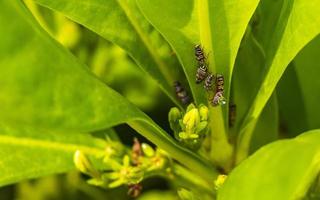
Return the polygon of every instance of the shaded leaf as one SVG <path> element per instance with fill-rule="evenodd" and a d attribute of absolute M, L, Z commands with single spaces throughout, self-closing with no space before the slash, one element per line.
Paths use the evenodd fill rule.
<path fill-rule="evenodd" d="M 24 129 L 48 130 L 62 132 L 90 132 L 103 129 L 126 122 L 149 140 L 172 155 L 172 157 L 193 168 L 198 168 L 197 172 L 206 178 L 214 178 L 216 173 L 207 162 L 192 152 L 183 148 L 148 117 L 142 112 L 117 93 L 98 80 L 67 51 L 53 40 L 49 38 L 47 33 L 42 30 L 19 1 L 0 1 L 0 25 L 7 28 L 0 35 L 4 39 L 0 40 L 0 101 L 1 105 L 0 120 L 6 127 Z M 8 22 L 9 17 L 13 19 Z"/>
<path fill-rule="evenodd" d="M 166 63 L 147 33 L 150 32 L 150 26 L 143 18 L 137 9 L 134 2 L 125 0 L 124 1 L 112 0 L 105 1 L 97 0 L 84 0 L 80 1 L 76 0 L 58 0 L 54 1 L 50 0 L 34 0 L 39 4 L 60 12 L 71 19 L 85 26 L 110 41 L 118 45 L 126 51 L 135 61 L 141 68 L 155 79 L 166 94 L 178 105 L 180 104 L 175 97 L 172 86 L 174 81 L 178 79 L 177 73 L 179 68 L 169 63 L 175 58 L 173 55 L 170 61 Z"/>
<path fill-rule="evenodd" d="M 277 87 L 277 95 L 279 103 L 280 115 L 281 130 L 285 136 L 290 137 L 294 137 L 304 131 L 309 130 L 308 121 L 305 102 L 306 98 L 302 93 L 302 90 L 306 87 L 305 83 L 301 84 L 299 80 L 298 80 L 296 67 L 297 67 L 294 63 L 290 63 L 280 81 Z M 314 73 L 308 73 L 308 75 Z"/>
<path fill-rule="evenodd" d="M 263 50 L 252 33 L 250 28 L 249 28 L 244 38 L 237 56 L 236 64 L 233 75 L 233 91 L 231 95 L 233 98 L 230 104 L 236 104 L 236 120 L 235 127 L 231 129 L 233 138 L 237 137 L 239 132 L 240 126 L 246 114 L 250 107 L 259 86 L 259 81 L 262 77 L 264 69 L 265 56 Z M 260 147 L 278 138 L 278 109 L 276 96 L 274 95 L 270 100 L 261 115 L 254 131 L 250 151 L 253 152 Z"/>
<path fill-rule="evenodd" d="M 302 96 L 304 100 L 304 106 L 306 110 L 306 118 L 308 125 L 308 129 L 320 128 L 320 120 L 319 122 L 320 114 L 319 100 L 320 98 L 320 82 L 319 75 L 320 71 L 319 64 L 319 60 L 320 38 L 319 36 L 306 46 L 298 55 L 295 59 L 294 63 L 297 75 L 297 79 L 298 79 L 301 90 Z M 304 118 L 303 114 L 300 118 Z M 301 105 L 297 105 L 298 107 Z"/>
<path fill-rule="evenodd" d="M 181 0 L 175 1 L 174 6 L 171 1 L 156 0 L 158 1 L 137 0 L 138 4 L 143 12 L 153 25 L 164 35 L 175 50 L 183 66 L 196 102 L 201 103 L 205 102 L 205 92 L 201 85 L 196 85 L 195 81 L 195 77 L 197 66 L 194 56 L 194 46 L 199 43 L 203 46 L 208 58 L 209 69 L 214 73 L 219 73 L 225 75 L 225 93 L 228 99 L 230 81 L 236 54 L 247 25 L 259 1 L 258 0 L 250 1 L 238 1 L 230 0 L 226 1 L 188 0 L 189 1 Z M 214 161 L 225 167 L 232 153 L 232 149 L 227 141 L 226 132 L 226 123 L 227 115 L 222 113 L 221 107 L 219 106 L 211 109 L 210 113 L 212 121 L 211 126 L 213 136 L 211 156 Z M 167 19 L 165 24 L 163 19 Z M 225 113 L 228 109 L 223 109 Z"/>
<path fill-rule="evenodd" d="M 243 122 L 238 143 L 237 164 L 247 156 L 252 134 L 258 118 L 276 86 L 282 75 L 288 65 L 302 48 L 310 41 L 320 33 L 320 18 L 317 16 L 320 11 L 320 2 L 318 1 L 306 2 L 302 0 L 285 0 L 283 4 L 280 16 L 278 21 L 276 27 L 271 30 L 273 34 L 269 37 L 272 38 L 266 52 L 266 69 L 267 69 L 256 96 L 254 102 L 245 118 L 244 122 Z"/>

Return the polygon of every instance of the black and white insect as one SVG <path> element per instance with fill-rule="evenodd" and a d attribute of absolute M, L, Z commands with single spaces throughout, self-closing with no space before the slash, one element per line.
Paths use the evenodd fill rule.
<path fill-rule="evenodd" d="M 205 65 L 206 58 L 204 52 L 203 48 L 199 45 L 199 44 L 195 46 L 195 55 L 197 60 L 200 66 L 201 65 Z"/>
<path fill-rule="evenodd" d="M 224 79 L 223 75 L 219 74 L 217 74 L 216 77 L 216 89 L 215 94 L 212 100 L 212 104 L 213 106 L 222 105 L 226 104 L 226 101 L 223 95 L 224 95 Z"/>
<path fill-rule="evenodd" d="M 206 78 L 204 84 L 204 88 L 208 91 L 212 89 L 213 82 L 214 78 L 214 75 L 210 73 Z"/>
<path fill-rule="evenodd" d="M 200 45 L 196 45 L 195 48 L 195 56 L 198 63 L 198 66 L 196 76 L 196 82 L 197 84 L 201 82 L 207 77 L 208 73 L 208 68 L 206 62 L 206 58 L 203 50 L 201 46 Z"/>
<path fill-rule="evenodd" d="M 175 81 L 174 84 L 175 91 L 176 95 L 180 100 L 183 104 L 188 104 L 190 102 L 190 98 L 187 93 L 185 89 L 183 87 L 179 81 Z"/>
<path fill-rule="evenodd" d="M 204 66 L 199 66 L 197 70 L 196 77 L 196 82 L 197 84 L 201 82 L 206 78 L 208 73 L 207 70 L 207 66 L 203 65 Z"/>
<path fill-rule="evenodd" d="M 235 123 L 236 119 L 236 105 L 234 104 L 230 104 L 229 107 L 229 127 L 233 127 Z"/>
<path fill-rule="evenodd" d="M 224 90 L 224 79 L 223 75 L 219 74 L 217 74 L 216 77 L 216 92 L 222 92 L 223 94 Z"/>

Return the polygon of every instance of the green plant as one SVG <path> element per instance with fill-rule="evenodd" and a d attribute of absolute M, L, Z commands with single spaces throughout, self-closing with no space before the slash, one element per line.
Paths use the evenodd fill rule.
<path fill-rule="evenodd" d="M 122 185 L 128 185 L 131 196 L 138 196 L 141 189 L 140 184 L 143 179 L 160 175 L 168 180 L 181 199 L 249 200 L 254 199 L 317 199 L 319 195 L 318 177 L 319 172 L 320 130 L 306 131 L 320 127 L 318 102 L 320 81 L 317 76 L 320 24 L 320 1 L 286 0 L 277 1 L 269 0 L 217 0 L 213 1 L 205 0 L 106 0 L 2 0 L 0 4 L 0 24 L 2 28 L 0 35 L 0 182 L 1 186 L 51 174 L 63 173 L 76 169 L 89 176 L 88 183 L 105 188 L 112 188 Z M 86 48 L 93 43 L 112 53 L 117 51 L 102 42 L 101 37 L 120 47 L 130 56 L 131 60 L 116 53 L 115 66 L 130 66 L 134 62 L 156 83 L 147 90 L 157 103 L 157 85 L 170 101 L 171 108 L 168 119 L 173 133 L 166 132 L 152 119 L 133 103 L 146 110 L 158 104 L 139 103 L 138 98 L 131 98 L 132 103 L 104 83 L 109 83 L 123 92 L 121 85 L 133 80 L 143 79 L 141 86 L 154 83 L 135 71 L 123 70 L 113 73 L 122 77 L 123 83 L 109 81 L 112 76 L 98 68 L 111 63 L 97 56 L 90 59 L 92 47 Z M 196 84 L 195 79 L 197 67 L 194 51 L 195 44 L 201 44 L 206 52 L 209 71 L 225 75 L 224 94 L 228 105 L 211 106 L 210 93 L 206 92 L 202 84 Z M 37 4 L 56 11 L 99 35 L 98 41 L 79 42 L 79 27 L 69 21 L 58 21 L 60 29 L 55 29 L 50 17 L 41 12 Z M 123 144 L 111 127 L 125 123 L 154 144 L 156 148 L 136 141 L 131 149 Z M 174 81 L 182 81 L 194 102 L 186 108 L 176 97 L 173 86 Z M 236 123 L 229 128 L 229 106 L 232 102 L 237 105 Z M 160 198 L 158 193 L 141 199 Z M 281 137 L 295 137 L 295 138 L 275 141 Z M 151 102 L 149 98 L 144 102 Z"/>

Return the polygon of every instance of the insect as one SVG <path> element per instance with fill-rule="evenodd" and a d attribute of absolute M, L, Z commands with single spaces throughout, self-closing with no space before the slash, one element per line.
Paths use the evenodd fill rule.
<path fill-rule="evenodd" d="M 215 76 L 210 73 L 206 78 L 204 83 L 204 87 L 208 92 L 212 87 L 213 81 L 214 77 Z"/>
<path fill-rule="evenodd" d="M 226 101 L 223 95 L 223 92 L 216 92 L 212 100 L 212 105 L 215 106 L 222 104 L 222 105 L 226 104 Z"/>
<path fill-rule="evenodd" d="M 219 74 L 217 74 L 216 77 L 216 92 L 222 92 L 223 94 L 224 90 L 224 79 L 223 75 Z"/>
<path fill-rule="evenodd" d="M 198 67 L 196 75 L 196 83 L 199 83 L 203 81 L 207 76 L 207 68 L 204 64 L 203 66 Z"/>
<path fill-rule="evenodd" d="M 231 104 L 230 106 L 229 104 L 229 127 L 233 127 L 235 123 L 236 119 L 236 106 L 235 104 Z"/>
<path fill-rule="evenodd" d="M 207 77 L 208 73 L 207 70 L 208 72 L 206 61 L 205 63 L 206 58 L 204 54 L 204 52 L 201 46 L 200 45 L 196 45 L 195 48 L 195 55 L 196 59 L 198 62 L 198 66 L 196 76 L 196 83 L 200 83 L 201 82 Z"/>
<path fill-rule="evenodd" d="M 205 60 L 206 58 L 204 54 L 203 48 L 199 45 L 196 45 L 195 48 L 195 55 L 197 60 L 199 64 L 199 65 L 203 65 L 205 64 Z"/>
<path fill-rule="evenodd" d="M 224 95 L 224 79 L 223 75 L 219 74 L 217 74 L 216 77 L 216 92 L 213 98 L 212 103 L 213 106 L 221 105 L 222 103 L 222 105 L 226 103 L 226 101 L 223 95 Z"/>
<path fill-rule="evenodd" d="M 190 98 L 187 93 L 185 89 L 184 89 L 179 81 L 175 81 L 174 84 L 175 91 L 176 95 L 181 101 L 184 104 L 188 104 L 190 102 Z"/>

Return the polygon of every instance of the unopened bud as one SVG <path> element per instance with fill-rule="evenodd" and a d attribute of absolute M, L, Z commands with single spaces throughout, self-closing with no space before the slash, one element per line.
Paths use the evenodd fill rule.
<path fill-rule="evenodd" d="M 175 132 L 179 132 L 181 128 L 180 129 L 179 121 L 182 117 L 181 113 L 179 109 L 175 107 L 174 107 L 170 109 L 168 116 L 171 129 Z"/>
<path fill-rule="evenodd" d="M 99 175 L 99 174 L 94 168 L 92 164 L 86 156 L 79 150 L 77 150 L 74 155 L 74 163 L 77 169 L 83 173 L 89 175 L 93 177 L 98 177 Z"/>
<path fill-rule="evenodd" d="M 199 108 L 200 117 L 201 121 L 207 121 L 208 119 L 208 111 L 209 113 L 208 107 L 204 105 L 200 105 Z"/>
<path fill-rule="evenodd" d="M 224 183 L 227 177 L 227 175 L 224 175 L 222 174 L 218 176 L 214 183 L 215 185 L 215 189 L 217 190 L 221 188 L 221 187 Z"/>
<path fill-rule="evenodd" d="M 154 156 L 155 153 L 153 148 L 149 145 L 145 143 L 141 143 L 143 144 L 140 146 L 142 146 L 142 150 L 145 156 L 146 155 L 147 157 L 151 157 Z"/>
<path fill-rule="evenodd" d="M 196 126 L 197 126 L 200 121 L 200 118 L 198 110 L 195 107 L 193 110 L 192 108 L 189 112 L 188 111 L 185 115 L 183 119 L 183 123 L 186 127 L 186 131 L 188 132 L 192 132 Z"/>

